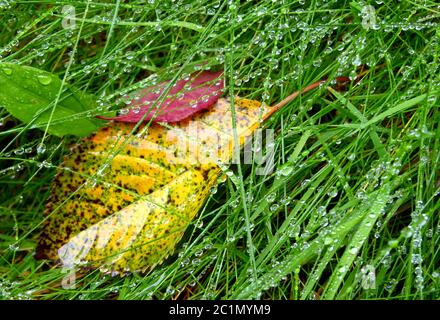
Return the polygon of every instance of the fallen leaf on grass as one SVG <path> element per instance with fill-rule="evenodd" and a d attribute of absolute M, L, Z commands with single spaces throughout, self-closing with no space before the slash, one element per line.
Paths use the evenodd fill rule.
<path fill-rule="evenodd" d="M 222 97 L 208 110 L 172 124 L 154 123 L 147 127 L 141 126 L 136 136 L 130 134 L 135 127 L 134 123 L 114 122 L 74 147 L 59 169 L 52 188 L 52 193 L 47 206 L 43 232 L 39 240 L 38 257 L 59 260 L 66 266 L 73 266 L 84 263 L 102 270 L 122 274 L 128 271 L 145 271 L 153 268 L 174 252 L 176 245 L 205 202 L 222 171 L 219 164 L 231 162 L 234 151 L 241 147 L 264 120 L 298 95 L 319 86 L 322 80 L 309 86 L 300 92 L 294 93 L 273 107 L 268 107 L 257 101 L 237 98 L 234 102 L 234 120 L 231 103 Z M 234 127 L 237 134 L 238 140 L 234 139 Z"/>

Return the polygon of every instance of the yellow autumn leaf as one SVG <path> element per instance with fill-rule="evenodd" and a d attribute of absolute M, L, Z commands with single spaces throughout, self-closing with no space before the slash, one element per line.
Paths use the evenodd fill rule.
<path fill-rule="evenodd" d="M 234 152 L 250 137 L 261 121 L 276 109 L 266 107 L 257 101 L 236 98 L 235 104 L 236 129 L 239 144 L 234 143 L 234 129 L 230 103 L 222 98 L 209 110 L 201 113 L 190 119 L 173 124 L 152 124 L 147 128 L 141 127 L 138 131 L 147 133 L 131 135 L 134 124 L 114 123 L 98 132 L 73 148 L 60 168 L 53 184 L 52 194 L 46 208 L 46 217 L 37 253 L 38 257 L 59 260 L 67 267 L 83 263 L 114 272 L 145 271 L 162 262 L 168 255 L 172 254 L 177 243 L 208 197 L 209 191 L 216 183 L 221 171 L 219 164 L 229 162 Z"/>

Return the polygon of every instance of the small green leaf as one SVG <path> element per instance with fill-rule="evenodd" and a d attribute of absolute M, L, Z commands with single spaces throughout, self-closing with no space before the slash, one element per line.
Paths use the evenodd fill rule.
<path fill-rule="evenodd" d="M 95 101 L 94 97 L 66 84 L 63 85 L 63 91 L 59 94 L 63 82 L 55 75 L 45 71 L 30 67 L 7 63 L 0 63 L 0 107 L 4 107 L 15 117 L 24 122 L 44 131 L 47 127 L 49 133 L 59 136 L 70 134 L 80 136 L 87 136 L 101 127 L 106 122 L 93 118 L 95 117 L 87 112 L 95 108 Z"/>

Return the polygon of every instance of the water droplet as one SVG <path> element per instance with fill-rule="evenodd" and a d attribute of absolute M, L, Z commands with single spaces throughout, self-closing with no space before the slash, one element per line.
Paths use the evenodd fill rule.
<path fill-rule="evenodd" d="M 261 16 L 265 14 L 267 10 L 265 7 L 260 7 L 259 9 L 258 7 L 256 14 L 257 16 Z"/>
<path fill-rule="evenodd" d="M 341 274 L 346 272 L 347 271 L 347 267 L 345 266 L 341 266 L 343 267 L 340 267 L 338 271 L 340 272 L 338 273 L 342 273 Z"/>
<path fill-rule="evenodd" d="M 423 260 L 421 255 L 419 254 L 414 254 L 413 253 L 412 258 L 411 260 L 413 264 L 415 264 L 420 265 L 421 264 Z"/>
<path fill-rule="evenodd" d="M 393 290 L 395 285 L 397 284 L 397 280 L 396 280 L 392 278 L 393 279 L 391 279 L 385 283 L 385 288 L 387 291 L 391 291 Z"/>
<path fill-rule="evenodd" d="M 133 113 L 138 114 L 140 112 L 141 108 L 139 107 L 134 107 L 131 109 Z"/>
<path fill-rule="evenodd" d="M 301 188 L 305 188 L 303 187 L 307 186 L 308 182 L 309 184 L 311 180 L 310 179 L 306 179 L 302 181 L 301 184 Z"/>
<path fill-rule="evenodd" d="M 12 75 L 13 70 L 11 68 L 7 67 L 2 67 L 3 72 L 7 75 L 9 76 Z"/>
<path fill-rule="evenodd" d="M 120 109 L 119 111 L 119 115 L 125 115 L 129 113 L 129 109 Z"/>
<path fill-rule="evenodd" d="M 355 255 L 358 253 L 358 248 L 356 247 L 354 247 L 350 249 L 349 252 L 350 254 Z"/>
<path fill-rule="evenodd" d="M 169 286 L 166 290 L 166 294 L 169 295 L 173 295 L 176 291 L 172 286 Z"/>
<path fill-rule="evenodd" d="M 286 206 L 290 204 L 291 200 L 292 199 L 288 196 L 284 196 L 286 197 L 283 197 L 280 201 L 281 204 Z"/>
<path fill-rule="evenodd" d="M 240 200 L 241 199 L 236 199 L 230 202 L 230 207 L 234 208 L 238 207 Z"/>
<path fill-rule="evenodd" d="M 271 193 L 266 196 L 266 200 L 268 203 L 272 203 L 275 199 L 276 197 L 276 193 L 274 192 L 272 193 Z"/>
<path fill-rule="evenodd" d="M 352 64 L 357 67 L 361 65 L 362 62 L 360 56 L 358 55 L 353 59 Z"/>
<path fill-rule="evenodd" d="M 216 186 L 210 188 L 210 193 L 212 194 L 216 194 L 218 190 Z"/>
<path fill-rule="evenodd" d="M 197 250 L 199 251 L 195 252 L 195 256 L 198 257 L 199 257 L 203 254 L 203 250 Z"/>
<path fill-rule="evenodd" d="M 46 151 L 46 146 L 44 144 L 40 144 L 36 147 L 38 148 L 36 149 L 38 154 L 44 154 Z"/>
<path fill-rule="evenodd" d="M 199 220 L 196 224 L 196 227 L 200 229 L 201 228 L 202 228 L 204 224 L 203 220 Z"/>
<path fill-rule="evenodd" d="M 12 251 L 18 251 L 19 249 L 19 248 L 18 244 L 14 243 L 15 244 L 10 244 L 8 247 L 9 250 Z"/>
<path fill-rule="evenodd" d="M 313 63 L 313 66 L 318 67 L 320 67 L 322 63 L 322 59 L 320 58 L 316 59 Z"/>
<path fill-rule="evenodd" d="M 134 59 L 136 55 L 135 52 L 131 51 L 129 51 L 128 53 L 127 51 L 126 58 L 128 60 L 132 60 Z"/>
<path fill-rule="evenodd" d="M 338 191 L 336 187 L 331 187 L 327 194 L 329 197 L 333 198 L 337 196 L 338 195 Z"/>
<path fill-rule="evenodd" d="M 367 265 L 361 268 L 362 278 L 362 287 L 367 290 L 370 289 L 375 289 L 376 287 L 376 276 L 375 267 L 372 265 Z"/>
<path fill-rule="evenodd" d="M 298 117 L 298 115 L 294 113 L 294 114 L 291 115 L 291 118 L 292 122 L 296 121 Z"/>
<path fill-rule="evenodd" d="M 326 208 L 325 206 L 321 206 L 317 208 L 317 214 L 321 216 L 325 216 L 327 213 Z"/>
<path fill-rule="evenodd" d="M 184 259 L 184 260 L 180 262 L 180 267 L 182 267 L 182 268 L 188 265 L 190 261 L 188 258 L 186 259 Z"/>
<path fill-rule="evenodd" d="M 289 229 L 288 234 L 288 236 L 291 238 L 295 238 L 299 236 L 301 229 L 300 231 L 300 226 L 298 225 L 294 226 L 293 226 Z"/>
<path fill-rule="evenodd" d="M 304 242 L 302 245 L 302 250 L 305 250 L 309 248 L 310 246 L 311 245 L 307 242 Z"/>
<path fill-rule="evenodd" d="M 44 85 L 48 85 L 52 82 L 52 78 L 50 76 L 44 75 L 41 75 L 37 76 L 38 81 L 42 84 Z"/>
<path fill-rule="evenodd" d="M 432 229 L 428 229 L 426 232 L 426 237 L 428 238 L 432 238 L 433 236 L 433 230 Z"/>
<path fill-rule="evenodd" d="M 284 166 L 277 171 L 277 175 L 280 176 L 280 175 L 285 176 L 285 177 L 290 175 L 292 173 L 293 169 L 293 167 L 291 166 Z"/>
<path fill-rule="evenodd" d="M 17 155 L 22 155 L 24 153 L 24 149 L 22 148 L 20 148 L 16 150 L 13 152 Z"/>

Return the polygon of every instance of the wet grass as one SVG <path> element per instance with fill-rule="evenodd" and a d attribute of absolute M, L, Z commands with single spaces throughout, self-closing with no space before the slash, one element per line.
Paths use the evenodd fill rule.
<path fill-rule="evenodd" d="M 72 144 L 80 140 L 74 137 L 59 138 L 27 127 L 1 109 L 0 156 L 0 297 L 7 299 L 234 299 L 251 298 L 274 299 L 434 299 L 439 297 L 440 286 L 439 163 L 440 124 L 439 101 L 439 7 L 435 1 L 393 1 L 380 4 L 373 2 L 378 24 L 365 28 L 364 2 L 300 1 L 220 2 L 202 1 L 115 1 L 89 2 L 15 1 L 9 6 L 0 7 L 0 61 L 24 64 L 50 71 L 74 85 L 99 97 L 97 109 L 90 112 L 90 116 L 123 106 L 121 99 L 126 93 L 151 83 L 196 70 L 201 67 L 224 68 L 229 94 L 274 104 L 295 91 L 323 78 L 330 79 L 327 84 L 298 98 L 276 113 L 264 126 L 275 130 L 274 152 L 274 170 L 265 176 L 257 174 L 258 164 L 231 166 L 232 177 L 219 185 L 186 233 L 175 254 L 149 274 L 134 274 L 121 278 L 104 275 L 97 271 L 78 272 L 74 290 L 61 287 L 64 270 L 33 258 L 42 220 L 44 207 L 55 171 Z M 75 29 L 66 28 L 74 22 L 63 20 L 63 5 L 72 5 L 77 17 Z M 332 80 L 339 76 L 350 76 L 352 81 L 338 86 Z"/>

